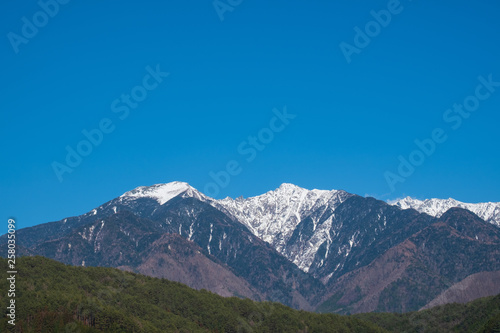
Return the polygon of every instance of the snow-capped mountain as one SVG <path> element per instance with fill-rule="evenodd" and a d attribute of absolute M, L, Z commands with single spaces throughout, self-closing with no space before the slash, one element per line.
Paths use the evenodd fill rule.
<path fill-rule="evenodd" d="M 248 228 L 253 234 L 271 245 L 281 254 L 294 263 L 302 270 L 307 272 L 314 260 L 320 246 L 325 243 L 330 244 L 333 214 L 336 207 L 353 195 L 341 190 L 308 190 L 292 184 L 285 183 L 276 189 L 255 197 L 233 199 L 229 198 L 217 200 L 203 194 L 185 182 L 175 182 L 138 187 L 103 205 L 84 215 L 89 217 L 99 213 L 105 215 L 119 211 L 130 210 L 144 217 L 156 216 L 158 212 L 174 198 L 194 198 L 206 203 L 223 212 Z M 312 224 L 312 229 L 306 232 L 297 230 L 298 226 L 307 219 L 308 224 Z M 299 234 L 299 240 L 291 238 L 294 232 Z M 192 225 L 189 230 L 189 234 L 193 233 Z M 178 233 L 183 235 L 184 227 Z"/>
<path fill-rule="evenodd" d="M 246 226 L 256 236 L 272 245 L 276 250 L 293 262 L 303 271 L 307 272 L 320 246 L 328 239 L 332 223 L 332 213 L 337 206 L 353 195 L 342 190 L 308 190 L 292 184 L 284 183 L 277 189 L 255 197 L 234 199 L 227 198 L 210 202 L 213 206 L 222 210 Z M 304 246 L 294 250 L 288 249 L 287 246 L 298 225 L 307 218 L 312 218 L 313 226 L 312 234 L 302 234 Z"/>
<path fill-rule="evenodd" d="M 335 219 L 335 209 L 347 199 L 355 195 L 339 190 L 310 190 L 302 188 L 293 184 L 285 183 L 278 188 L 258 196 L 246 198 L 228 198 L 217 200 L 203 194 L 187 183 L 175 181 L 170 183 L 139 187 L 125 193 L 118 198 L 100 207 L 112 208 L 116 213 L 116 206 L 127 209 L 137 206 L 137 200 L 153 199 L 158 203 L 155 211 L 176 197 L 187 198 L 191 197 L 211 205 L 246 226 L 253 234 L 271 245 L 281 254 L 294 263 L 304 272 L 308 272 L 315 261 L 315 266 L 321 266 L 326 257 L 318 259 L 318 251 L 322 246 L 328 249 L 335 239 L 342 226 Z M 500 226 L 500 203 L 486 203 L 470 204 L 451 199 L 428 199 L 424 201 L 408 198 L 389 203 L 402 209 L 412 208 L 418 211 L 438 218 L 450 208 L 458 207 L 470 210 L 486 221 Z M 339 244 L 339 248 L 327 250 L 325 256 L 331 251 L 348 255 L 349 251 Z M 139 207 L 144 207 L 144 203 L 140 203 Z M 308 224 L 308 228 L 304 228 L 304 224 Z"/>
<path fill-rule="evenodd" d="M 484 220 L 500 227 L 500 202 L 494 203 L 495 202 L 475 203 L 464 203 L 451 198 L 447 199 L 429 199 L 423 200 L 414 199 L 410 197 L 406 197 L 406 198 L 388 203 L 399 207 L 402 209 L 407 209 L 411 208 L 416 210 L 419 212 L 427 214 L 438 218 L 451 208 L 457 207 L 469 210 L 477 215 Z"/>
<path fill-rule="evenodd" d="M 150 186 L 140 186 L 130 191 L 126 192 L 113 200 L 109 201 L 78 218 L 87 218 L 104 216 L 121 211 L 131 211 L 141 216 L 149 218 L 159 210 L 161 211 L 161 207 L 167 204 L 174 198 L 194 198 L 203 202 L 214 201 L 185 182 L 175 181 L 168 183 L 157 184 Z"/>
<path fill-rule="evenodd" d="M 138 187 L 86 214 L 107 213 L 127 210 L 131 210 L 145 217 L 155 216 L 166 205 L 174 198 L 194 198 L 206 203 L 223 212 L 245 226 L 256 236 L 273 246 L 276 250 L 298 266 L 302 270 L 307 272 L 313 262 L 317 252 L 321 245 L 326 242 L 331 242 L 330 235 L 332 226 L 333 212 L 337 206 L 353 195 L 342 190 L 308 190 L 292 184 L 284 183 L 277 189 L 255 197 L 217 200 L 203 194 L 185 182 L 175 182 Z M 293 247 L 290 241 L 297 228 L 306 219 L 312 219 L 312 232 L 300 232 L 300 241 L 293 240 Z M 192 225 L 189 230 L 189 234 L 193 234 Z M 180 229 L 179 234 L 183 234 L 184 229 Z"/>
<path fill-rule="evenodd" d="M 183 197 L 193 197 L 202 201 L 207 201 L 210 199 L 187 183 L 176 181 L 170 183 L 162 184 L 158 184 L 151 186 L 141 186 L 125 193 L 119 197 L 126 201 L 141 198 L 152 198 L 158 201 L 161 206 L 170 200 L 180 195 Z"/>
<path fill-rule="evenodd" d="M 217 200 L 203 194 L 185 182 L 175 182 L 138 187 L 86 214 L 87 215 L 116 213 L 117 211 L 130 210 L 144 217 L 156 217 L 173 198 L 193 198 L 206 203 L 228 215 L 235 221 L 244 225 L 257 237 L 268 243 L 289 260 L 296 264 L 303 271 L 308 273 L 313 265 L 315 271 L 322 266 L 330 253 L 336 253 L 340 256 L 348 256 L 353 247 L 358 246 L 357 242 L 349 240 L 348 245 L 338 242 L 342 232 L 346 228 L 341 221 L 337 221 L 334 210 L 346 200 L 354 195 L 341 190 L 308 190 L 292 184 L 284 183 L 278 188 L 258 196 L 246 198 L 228 198 Z M 450 208 L 458 207 L 470 210 L 486 221 L 500 226 L 500 203 L 490 203 L 469 204 L 450 199 L 446 200 L 430 199 L 423 201 L 408 197 L 390 204 L 403 209 L 413 208 L 418 211 L 438 218 Z M 186 228 L 181 225 L 178 232 L 182 236 L 185 232 L 190 240 L 194 231 L 191 223 Z M 318 254 L 321 249 L 326 248 L 325 253 Z"/>
<path fill-rule="evenodd" d="M 18 250 L 24 255 L 41 255 L 74 265 L 109 266 L 176 280 L 197 288 L 204 288 L 225 296 L 232 295 L 277 301 L 297 308 L 345 313 L 349 312 L 418 310 L 455 283 L 472 274 L 500 270 L 498 247 L 500 238 L 499 219 L 498 203 L 466 204 L 451 199 L 419 201 L 409 198 L 390 204 L 370 197 L 366 198 L 339 190 L 309 190 L 287 183 L 274 190 L 255 197 L 217 200 L 204 195 L 185 182 L 173 182 L 135 188 L 99 206 L 85 214 L 18 230 Z M 0 247 L 7 246 L 8 238 L 4 234 L 0 239 Z M 465 247 L 467 251 L 459 253 Z"/>

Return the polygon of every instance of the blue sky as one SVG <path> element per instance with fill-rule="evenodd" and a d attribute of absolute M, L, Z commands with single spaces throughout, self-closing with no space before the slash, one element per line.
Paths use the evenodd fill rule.
<path fill-rule="evenodd" d="M 0 132 L 2 145 L 0 207 L 2 220 L 15 216 L 21 228 L 84 213 L 134 187 L 180 180 L 219 198 L 258 195 L 289 181 L 305 188 L 338 189 L 388 200 L 408 195 L 418 198 L 455 198 L 465 202 L 500 201 L 500 159 L 499 155 L 500 87 L 481 85 L 481 80 L 500 81 L 500 5 L 495 1 L 391 1 L 218 1 L 218 12 L 212 1 L 67 1 L 55 8 L 52 1 L 42 1 L 42 5 L 34 1 L 4 3 L 0 12 L 1 35 L 0 54 L 2 105 Z M 428 140 L 437 128 L 447 137 L 425 155 L 414 140 Z M 466 100 L 474 110 L 457 120 L 458 113 L 448 113 L 448 122 L 443 118 L 449 108 Z M 399 156 L 409 161 L 410 155 L 417 164 L 410 173 L 399 174 Z M 232 174 L 214 189 L 211 175 L 225 173 L 229 162 Z M 67 148 L 87 154 L 70 166 L 66 163 Z M 358 50 L 346 57 L 340 45 L 347 45 Z M 85 141 L 84 131 L 95 133 L 94 144 Z M 285 122 L 275 117 L 285 109 L 290 116 Z M 386 178 L 389 171 L 395 180 L 391 187 Z M 108 133 L 95 134 L 102 123 Z M 356 38 L 355 26 L 367 36 Z M 250 136 L 259 142 L 252 147 Z M 479 88 L 481 99 L 474 97 Z M 53 170 L 55 161 L 60 175 Z M 51 15 L 42 13 L 44 6 Z"/>

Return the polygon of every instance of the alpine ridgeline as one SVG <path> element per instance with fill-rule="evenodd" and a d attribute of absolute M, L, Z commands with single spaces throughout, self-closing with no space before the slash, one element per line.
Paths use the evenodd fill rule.
<path fill-rule="evenodd" d="M 339 190 L 309 190 L 290 184 L 283 184 L 277 189 L 255 197 L 217 200 L 204 195 L 185 182 L 173 182 L 134 189 L 82 215 L 23 229 L 17 231 L 18 248 L 23 255 L 42 255 L 67 264 L 89 266 L 109 266 L 184 283 L 196 289 L 207 289 L 224 296 L 234 296 L 276 301 L 296 308 L 326 312 L 352 313 L 375 311 L 411 311 L 446 302 L 466 302 L 476 298 L 500 293 L 500 286 L 492 281 L 500 272 L 500 203 L 466 204 L 450 199 L 420 201 L 408 198 L 390 204 L 370 197 L 365 198 Z M 0 237 L 0 244 L 7 245 L 6 235 Z"/>

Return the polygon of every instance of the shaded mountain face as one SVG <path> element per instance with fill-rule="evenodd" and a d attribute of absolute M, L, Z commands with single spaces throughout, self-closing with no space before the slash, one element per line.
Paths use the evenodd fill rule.
<path fill-rule="evenodd" d="M 424 228 L 432 223 L 434 219 L 427 215 L 410 210 L 401 210 L 373 198 L 364 198 L 356 196 L 348 199 L 336 209 L 330 232 L 330 241 L 325 243 L 317 254 L 310 272 L 321 279 L 325 283 L 332 281 L 346 273 L 368 264 L 389 249 L 402 242 L 414 233 Z"/>
<path fill-rule="evenodd" d="M 184 182 L 174 182 L 133 189 L 83 215 L 19 230 L 17 235 L 19 250 L 26 255 L 40 254 L 73 265 L 110 266 L 182 282 L 199 289 L 204 288 L 225 296 L 233 295 L 255 299 L 277 301 L 296 308 L 347 313 L 373 310 L 396 311 L 418 310 L 454 284 L 472 274 L 497 269 L 499 259 L 496 253 L 498 228 L 463 209 L 451 209 L 438 218 L 410 209 L 406 209 L 371 198 L 365 198 L 342 191 L 307 190 L 291 184 L 285 184 L 258 197 L 216 200 L 204 195 Z M 460 245 L 470 249 L 457 255 Z M 7 241 L 2 235 L 0 245 Z"/>
<path fill-rule="evenodd" d="M 259 300 L 262 296 L 242 278 L 236 276 L 229 267 L 208 257 L 198 245 L 175 234 L 166 233 L 159 224 L 151 220 L 138 217 L 130 212 L 125 211 L 116 213 L 105 218 L 82 226 L 75 227 L 72 232 L 60 238 L 41 243 L 31 248 L 33 253 L 58 260 L 64 263 L 79 266 L 108 266 L 141 273 L 156 277 L 160 277 L 175 281 L 187 283 L 193 288 L 211 290 L 225 296 L 238 295 Z"/>
<path fill-rule="evenodd" d="M 330 293 L 319 307 L 321 311 L 333 311 L 345 313 L 352 313 L 378 311 L 391 311 L 402 312 L 418 310 L 435 298 L 467 277 L 480 272 L 496 271 L 500 269 L 500 229 L 482 220 L 469 211 L 453 207 L 440 218 L 389 249 L 365 266 L 351 271 L 337 279 L 330 289 Z M 494 287 L 491 292 L 497 292 Z M 483 296 L 478 294 L 475 298 Z"/>

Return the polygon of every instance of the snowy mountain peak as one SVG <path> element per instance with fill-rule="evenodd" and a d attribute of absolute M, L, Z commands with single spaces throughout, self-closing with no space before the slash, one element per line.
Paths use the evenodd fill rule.
<path fill-rule="evenodd" d="M 331 214 L 335 208 L 352 195 L 344 191 L 334 190 L 308 190 L 292 184 L 284 183 L 278 188 L 261 195 L 244 199 L 240 198 L 236 199 L 228 198 L 212 201 L 211 204 L 241 222 L 256 236 L 274 246 L 278 251 L 286 256 L 302 269 L 307 271 L 319 246 L 328 238 L 329 231 L 328 225 L 319 226 L 327 219 L 326 215 Z M 305 250 L 309 253 L 298 252 L 291 254 L 287 253 L 286 245 L 299 224 L 307 218 L 312 218 L 315 228 L 309 247 Z M 318 216 L 311 217 L 312 212 L 317 212 Z"/>
<path fill-rule="evenodd" d="M 158 201 L 161 206 L 173 198 L 178 196 L 182 194 L 184 198 L 185 197 L 194 197 L 205 202 L 208 198 L 187 183 L 178 181 L 168 183 L 152 185 L 153 186 L 141 186 L 134 189 L 121 195 L 120 198 L 132 199 L 143 198 L 152 198 Z"/>
<path fill-rule="evenodd" d="M 288 183 L 283 183 L 275 190 L 289 190 L 304 189 L 294 184 Z"/>
<path fill-rule="evenodd" d="M 313 193 L 317 195 L 326 195 L 329 193 L 335 193 L 339 191 L 335 190 L 320 190 L 316 189 L 310 190 L 303 188 L 294 184 L 288 183 L 282 183 L 278 188 L 273 191 L 270 191 L 267 193 L 272 192 L 281 193 L 302 192 L 309 192 Z"/>
<path fill-rule="evenodd" d="M 425 213 L 432 216 L 438 217 L 438 218 L 451 208 L 456 207 L 466 209 L 474 213 L 484 220 L 493 224 L 500 226 L 500 202 L 494 203 L 495 202 L 475 203 L 463 203 L 452 198 L 444 199 L 438 199 L 434 198 L 432 199 L 420 200 L 408 197 L 402 199 L 390 202 L 388 203 L 399 207 L 402 209 L 414 209 L 421 213 Z"/>

